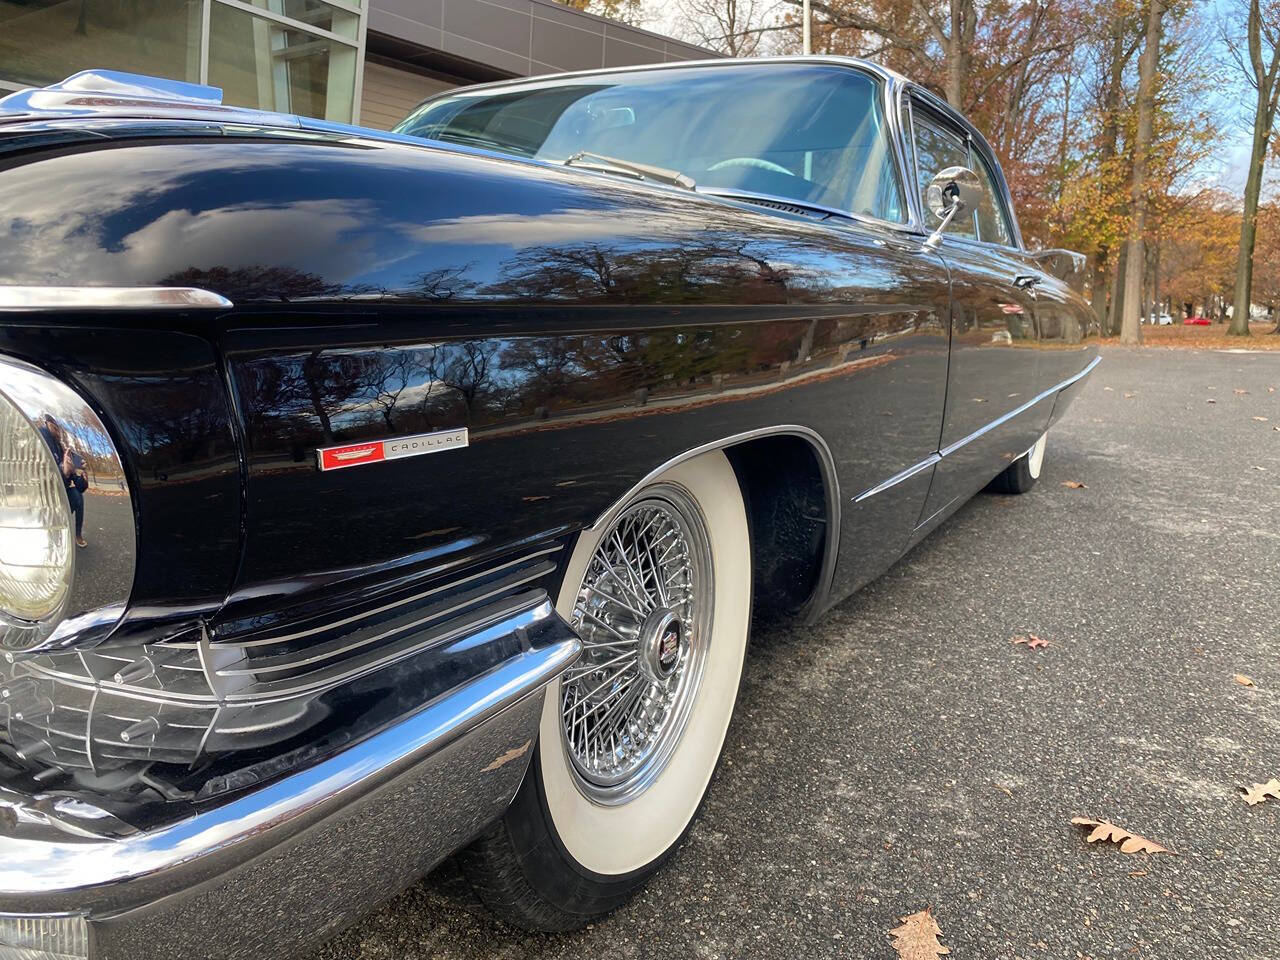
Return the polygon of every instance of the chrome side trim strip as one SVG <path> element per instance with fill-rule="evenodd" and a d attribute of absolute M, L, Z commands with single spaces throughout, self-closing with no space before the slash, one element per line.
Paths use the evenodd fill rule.
<path fill-rule="evenodd" d="M 69 834 L 60 817 L 25 817 L 26 804 L 7 804 L 27 829 L 0 834 L 0 909 L 52 911 L 57 905 L 103 913 L 166 896 L 280 846 L 339 809 L 355 803 L 508 708 L 537 693 L 577 659 L 581 646 L 577 638 L 522 652 L 479 677 L 454 689 L 393 726 L 311 767 L 292 773 L 224 804 L 199 811 L 168 827 L 116 838 L 84 827 Z M 513 630 L 556 615 L 548 602 L 510 623 Z"/>
<path fill-rule="evenodd" d="M 0 310 L 69 309 L 147 310 L 152 309 L 228 309 L 234 306 L 232 301 L 219 294 L 198 288 L 178 287 L 42 286 L 12 286 L 0 285 Z"/>
<path fill-rule="evenodd" d="M 943 458 L 953 454 L 968 444 L 1026 411 L 1037 404 L 1087 376 L 1102 359 L 1097 355 L 1085 368 L 1076 374 L 1045 390 L 1020 406 L 983 426 L 969 435 L 943 448 L 940 452 Z"/>
<path fill-rule="evenodd" d="M 400 607 L 408 607 L 430 596 L 443 592 L 457 589 L 470 582 L 497 574 L 512 567 L 531 562 L 561 550 L 562 546 L 558 544 L 493 566 L 481 569 L 462 577 L 400 599 L 333 621 L 326 621 L 319 626 L 263 638 L 240 641 L 215 635 L 215 642 L 232 647 L 255 647 L 272 644 L 293 642 L 318 633 L 326 632 L 370 618 Z M 527 577 L 518 581 L 505 583 L 504 588 L 515 588 L 537 577 Z"/>
<path fill-rule="evenodd" d="M 853 499 L 853 503 L 859 503 L 904 481 L 935 465 L 943 458 L 935 452 L 922 461 L 906 469 L 875 486 L 859 494 Z"/>
<path fill-rule="evenodd" d="M 852 502 L 859 503 L 900 483 L 935 465 L 973 441 L 1082 379 L 1090 373 L 1102 359 L 1098 355 L 1081 371 L 1042 392 L 1017 408 L 986 424 L 969 435 L 928 456 L 923 460 L 854 497 Z"/>

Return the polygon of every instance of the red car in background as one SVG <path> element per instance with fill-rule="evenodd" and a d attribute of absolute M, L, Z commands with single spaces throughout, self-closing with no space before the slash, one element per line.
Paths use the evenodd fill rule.
<path fill-rule="evenodd" d="M 1204 316 L 1198 314 L 1191 317 L 1186 317 L 1183 322 L 1184 325 L 1210 325 L 1210 319 Z"/>

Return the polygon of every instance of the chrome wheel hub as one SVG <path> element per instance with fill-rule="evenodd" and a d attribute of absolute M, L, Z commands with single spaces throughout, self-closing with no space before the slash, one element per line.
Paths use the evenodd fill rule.
<path fill-rule="evenodd" d="M 579 790 L 600 803 L 622 803 L 637 796 L 656 778 L 672 755 L 686 724 L 703 670 L 713 594 L 709 539 L 700 510 L 683 488 L 660 483 L 624 509 L 606 530 L 589 560 L 571 621 L 584 643 L 583 657 L 562 677 L 560 701 L 562 737 Z"/>

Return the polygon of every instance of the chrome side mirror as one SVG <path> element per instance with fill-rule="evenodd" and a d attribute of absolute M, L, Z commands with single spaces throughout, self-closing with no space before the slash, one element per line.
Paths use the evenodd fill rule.
<path fill-rule="evenodd" d="M 926 190 L 925 200 L 930 212 L 941 221 L 923 245 L 928 249 L 936 248 L 945 229 L 957 215 L 975 210 L 981 202 L 983 189 L 977 174 L 967 167 L 954 166 L 943 169 L 934 176 Z"/>

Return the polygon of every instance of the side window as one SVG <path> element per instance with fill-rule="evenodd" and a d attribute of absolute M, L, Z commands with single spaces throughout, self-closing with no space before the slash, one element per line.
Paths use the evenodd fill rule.
<path fill-rule="evenodd" d="M 977 211 L 979 238 L 984 241 L 1005 245 L 1012 245 L 1012 233 L 1003 206 L 998 199 L 999 193 L 992 170 L 986 160 L 977 150 L 972 153 L 974 161 L 972 168 L 977 174 L 983 186 L 983 199 Z"/>
<path fill-rule="evenodd" d="M 969 167 L 969 153 L 966 141 L 935 123 L 921 112 L 913 110 L 913 132 L 917 170 L 917 185 L 925 215 L 927 229 L 933 229 L 937 222 L 924 203 L 928 185 L 935 174 L 951 166 Z M 976 238 L 975 217 L 971 216 L 957 216 L 949 225 L 946 232 L 953 235 Z"/>

